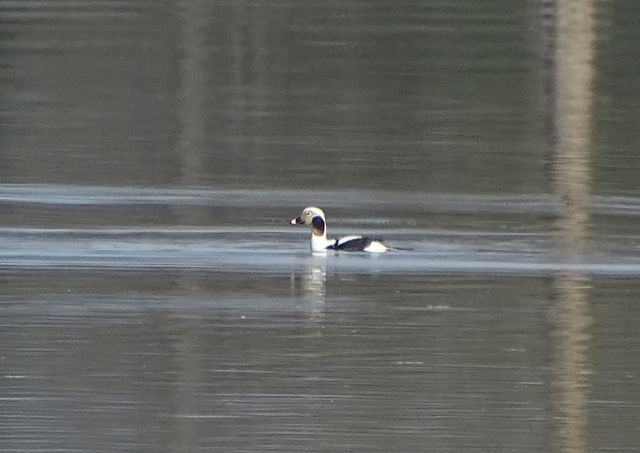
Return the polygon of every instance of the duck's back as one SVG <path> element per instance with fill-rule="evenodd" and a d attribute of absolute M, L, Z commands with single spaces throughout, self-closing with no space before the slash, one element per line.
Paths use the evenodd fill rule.
<path fill-rule="evenodd" d="M 382 239 L 364 236 L 346 236 L 334 241 L 336 242 L 328 247 L 330 249 L 345 251 L 359 251 L 380 252 L 385 251 L 389 248 L 382 244 Z"/>

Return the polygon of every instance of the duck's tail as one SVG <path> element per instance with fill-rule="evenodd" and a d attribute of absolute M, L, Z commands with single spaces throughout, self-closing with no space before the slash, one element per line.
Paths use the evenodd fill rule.
<path fill-rule="evenodd" d="M 415 249 L 406 247 L 401 247 L 387 246 L 388 248 L 388 250 L 395 251 L 412 251 Z"/>

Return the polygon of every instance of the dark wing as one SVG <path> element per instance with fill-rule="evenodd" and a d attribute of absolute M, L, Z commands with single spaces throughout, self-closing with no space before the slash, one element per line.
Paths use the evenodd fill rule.
<path fill-rule="evenodd" d="M 374 241 L 381 241 L 381 238 L 374 238 L 365 236 L 365 237 L 346 238 L 346 240 L 338 240 L 331 246 L 329 248 L 337 250 L 348 251 L 363 251 L 367 247 Z"/>

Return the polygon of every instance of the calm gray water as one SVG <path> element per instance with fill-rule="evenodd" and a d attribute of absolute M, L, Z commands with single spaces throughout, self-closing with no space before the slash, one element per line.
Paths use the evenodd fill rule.
<path fill-rule="evenodd" d="M 636 2 L 554 2 L 472 1 L 398 2 L 136 1 L 21 1 L 0 2 L 0 452 L 94 451 L 399 452 L 638 451 L 640 443 L 640 172 L 637 98 L 640 42 Z M 381 255 L 309 252 L 309 230 L 287 224 L 307 204 L 325 208 L 330 235 L 364 233 L 382 236 L 396 250 Z"/>

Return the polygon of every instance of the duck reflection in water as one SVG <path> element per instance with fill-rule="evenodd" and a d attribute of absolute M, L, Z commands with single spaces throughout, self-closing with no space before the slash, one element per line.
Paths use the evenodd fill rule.
<path fill-rule="evenodd" d="M 324 317 L 326 293 L 326 281 L 327 277 L 326 262 L 324 259 L 315 256 L 311 256 L 304 259 L 295 271 L 290 274 L 290 282 L 291 294 L 305 304 L 310 306 L 312 318 L 317 321 Z"/>

